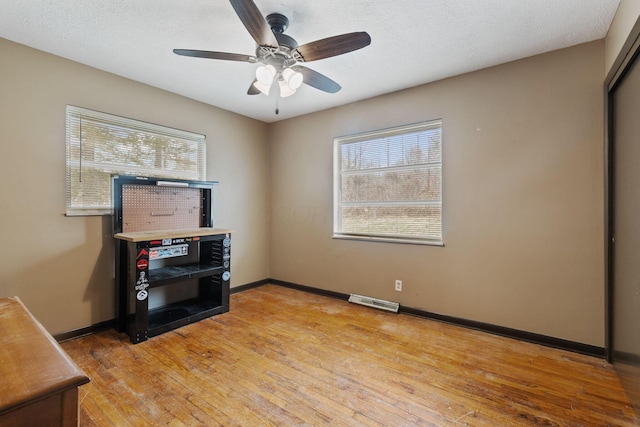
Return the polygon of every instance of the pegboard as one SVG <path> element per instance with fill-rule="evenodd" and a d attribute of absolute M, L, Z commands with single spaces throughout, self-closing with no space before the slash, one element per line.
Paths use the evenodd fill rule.
<path fill-rule="evenodd" d="M 202 190 L 198 188 L 180 187 L 169 187 L 131 184 L 122 186 L 122 232 L 138 232 L 168 230 L 195 229 L 200 227 L 203 205 Z"/>

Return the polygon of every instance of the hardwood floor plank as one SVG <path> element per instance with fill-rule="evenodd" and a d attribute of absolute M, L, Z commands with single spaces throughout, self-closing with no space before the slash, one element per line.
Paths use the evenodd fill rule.
<path fill-rule="evenodd" d="M 82 426 L 134 425 L 227 426 L 335 425 L 340 426 L 627 426 L 640 425 L 612 367 L 603 360 L 411 316 L 385 312 L 279 286 L 267 285 L 231 295 L 231 311 L 178 329 L 133 346 L 124 334 L 106 331 L 63 343 L 63 348 L 93 381 L 80 389 Z"/>

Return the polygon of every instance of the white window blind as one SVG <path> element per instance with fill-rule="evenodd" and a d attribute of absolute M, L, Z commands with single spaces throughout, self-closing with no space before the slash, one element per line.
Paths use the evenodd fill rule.
<path fill-rule="evenodd" d="M 334 139 L 334 238 L 354 238 L 432 244 L 442 244 L 442 122 L 438 120 Z"/>
<path fill-rule="evenodd" d="M 90 215 L 111 213 L 112 206 L 111 195 L 111 175 L 116 174 L 192 180 L 204 180 L 206 176 L 206 140 L 204 135 L 197 134 L 103 113 L 72 106 L 66 106 L 66 181 L 67 215 Z"/>

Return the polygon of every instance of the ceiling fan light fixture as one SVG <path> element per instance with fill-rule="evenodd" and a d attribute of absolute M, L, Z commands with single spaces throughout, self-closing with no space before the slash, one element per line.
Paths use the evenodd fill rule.
<path fill-rule="evenodd" d="M 289 88 L 294 91 L 298 89 L 302 85 L 303 81 L 303 75 L 299 72 L 295 71 L 290 68 L 285 68 L 282 73 L 282 76 L 286 82 Z"/>
<path fill-rule="evenodd" d="M 291 88 L 287 82 L 283 79 L 279 79 L 278 82 L 280 90 L 280 97 L 285 98 L 295 94 L 296 90 Z"/>
<path fill-rule="evenodd" d="M 265 86 L 270 86 L 273 82 L 276 72 L 275 67 L 271 65 L 260 65 L 256 70 L 256 78 L 258 82 Z"/>

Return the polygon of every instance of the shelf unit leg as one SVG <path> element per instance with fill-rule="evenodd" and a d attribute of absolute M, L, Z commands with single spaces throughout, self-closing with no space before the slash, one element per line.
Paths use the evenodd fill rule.
<path fill-rule="evenodd" d="M 145 243 L 138 243 L 135 247 L 135 251 L 131 253 L 135 255 L 135 267 L 133 270 L 133 277 L 130 276 L 129 284 L 130 290 L 129 295 L 133 295 L 135 299 L 135 307 L 134 320 L 130 326 L 131 328 L 129 335 L 132 342 L 137 343 L 144 341 L 148 339 L 148 311 L 149 289 L 149 246 Z"/>

